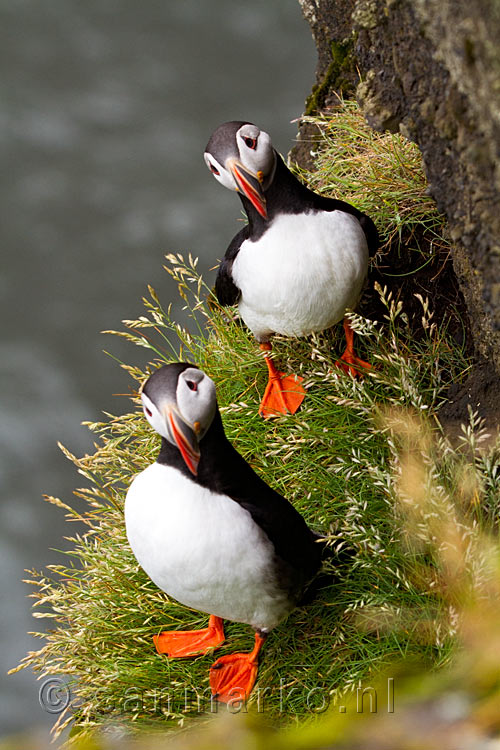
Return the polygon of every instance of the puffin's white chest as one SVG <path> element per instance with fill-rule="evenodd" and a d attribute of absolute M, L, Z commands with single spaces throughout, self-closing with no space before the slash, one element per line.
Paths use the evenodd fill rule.
<path fill-rule="evenodd" d="M 153 581 L 168 594 L 187 606 L 231 620 L 245 622 L 262 629 L 270 629 L 288 614 L 290 606 L 284 592 L 280 591 L 274 578 L 273 547 L 247 511 L 229 498 L 199 486 L 174 468 L 155 463 L 135 478 L 128 492 L 125 505 L 125 517 L 128 540 L 137 560 Z"/>
<path fill-rule="evenodd" d="M 365 234 L 356 218 L 342 211 L 325 212 L 319 211 L 305 214 L 279 215 L 261 238 L 254 242 L 247 240 L 243 242 L 233 264 L 232 275 L 241 292 L 239 307 L 242 318 L 258 339 L 265 340 L 272 332 L 290 336 L 298 336 L 325 329 L 337 322 L 344 316 L 346 308 L 353 308 L 357 302 L 368 270 L 368 250 Z"/>

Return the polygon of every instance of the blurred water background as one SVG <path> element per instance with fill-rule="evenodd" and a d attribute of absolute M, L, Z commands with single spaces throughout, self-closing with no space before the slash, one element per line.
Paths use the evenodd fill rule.
<path fill-rule="evenodd" d="M 40 499 L 43 492 L 68 500 L 80 480 L 55 444 L 58 439 L 79 456 L 93 447 L 81 420 L 98 420 L 103 410 L 122 414 L 131 404 L 120 394 L 129 390 L 129 379 L 103 349 L 128 362 L 143 364 L 147 355 L 143 351 L 99 333 L 141 313 L 141 297 L 151 282 L 165 302 L 177 297 L 161 264 L 166 252 L 196 255 L 209 283 L 215 275 L 209 271 L 239 227 L 240 205 L 237 197 L 216 184 L 201 158 L 210 133 L 220 123 L 229 119 L 250 119 L 271 133 L 276 147 L 284 154 L 291 146 L 297 127 L 289 122 L 302 113 L 304 100 L 313 81 L 316 52 L 297 0 L 209 0 L 149 0 L 143 4 L 128 0 L 3 0 L 0 4 L 0 123 L 2 228 L 0 369 L 1 397 L 0 432 L 0 550 L 1 592 L 0 735 L 36 726 L 48 727 L 53 720 L 38 704 L 38 686 L 32 673 L 5 674 L 29 649 L 39 646 L 26 632 L 44 625 L 32 619 L 28 585 L 21 584 L 25 568 L 39 568 L 59 558 L 51 548 L 67 549 L 63 536 L 76 530 L 65 523 L 61 512 Z"/>

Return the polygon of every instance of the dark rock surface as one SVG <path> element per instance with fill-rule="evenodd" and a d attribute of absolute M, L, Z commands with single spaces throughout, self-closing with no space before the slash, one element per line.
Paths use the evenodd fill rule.
<path fill-rule="evenodd" d="M 453 393 L 457 419 L 461 404 L 480 405 L 479 410 L 490 422 L 499 412 L 500 330 L 500 4 L 497 0 L 329 0 L 298 0 L 309 23 L 318 49 L 317 81 L 307 105 L 309 113 L 333 104 L 337 92 L 356 96 L 370 125 L 375 129 L 399 132 L 417 143 L 421 151 L 431 193 L 441 211 L 446 214 L 453 243 L 452 270 L 459 283 L 469 318 L 467 325 L 479 363 L 460 393 Z M 308 165 L 308 147 L 294 151 L 294 156 L 301 164 Z M 309 142 L 315 133 L 306 127 L 300 137 Z"/>

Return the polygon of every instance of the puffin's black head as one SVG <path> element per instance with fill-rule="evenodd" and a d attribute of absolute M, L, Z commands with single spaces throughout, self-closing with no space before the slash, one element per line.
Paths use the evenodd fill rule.
<path fill-rule="evenodd" d="M 276 154 L 269 135 L 250 122 L 232 121 L 220 125 L 213 133 L 206 147 L 204 156 L 206 164 L 217 180 L 227 188 L 239 192 L 249 200 L 263 218 L 267 218 L 266 202 L 264 192 L 272 182 L 276 165 Z"/>
<path fill-rule="evenodd" d="M 217 409 L 215 386 L 212 380 L 202 371 L 189 363 L 176 363 L 163 366 L 154 372 L 143 385 L 141 396 L 145 416 L 154 429 L 167 441 L 178 448 L 189 470 L 196 476 L 200 455 L 199 443 L 209 429 Z"/>

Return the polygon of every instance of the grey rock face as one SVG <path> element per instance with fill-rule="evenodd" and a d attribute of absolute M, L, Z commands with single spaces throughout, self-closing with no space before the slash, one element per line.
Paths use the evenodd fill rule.
<path fill-rule="evenodd" d="M 299 0 L 305 16 L 309 20 L 318 49 L 316 100 L 310 99 L 311 108 L 326 106 L 337 82 L 332 73 L 332 61 L 338 45 L 349 46 L 350 78 L 344 60 L 343 83 L 345 93 L 349 80 L 370 125 L 378 130 L 398 131 L 417 143 L 421 151 L 432 195 L 447 218 L 454 243 L 453 266 L 467 306 L 474 346 L 479 358 L 486 359 L 498 379 L 500 368 L 500 5 L 497 0 L 310 0 Z"/>

